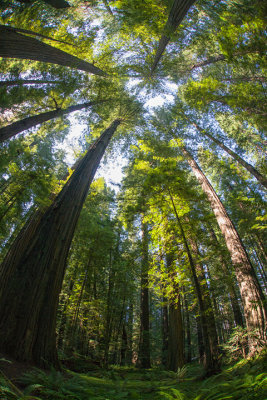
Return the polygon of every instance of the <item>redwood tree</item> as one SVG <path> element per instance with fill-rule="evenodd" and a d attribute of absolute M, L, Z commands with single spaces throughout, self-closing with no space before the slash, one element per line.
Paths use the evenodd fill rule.
<path fill-rule="evenodd" d="M 83 71 L 102 76 L 107 76 L 106 73 L 92 64 L 57 48 L 53 47 L 34 38 L 17 32 L 15 28 L 8 26 L 0 25 L 0 57 L 9 58 L 26 59 L 56 64 L 73 68 L 76 68 Z M 33 31 L 31 35 L 36 35 Z M 25 31 L 28 33 L 31 31 Z"/>
<path fill-rule="evenodd" d="M 151 368 L 150 357 L 150 341 L 149 306 L 149 300 L 148 277 L 148 234 L 147 227 L 146 223 L 142 221 L 142 248 L 141 275 L 141 286 L 140 321 L 140 338 L 138 358 L 138 365 L 142 368 Z"/>
<path fill-rule="evenodd" d="M 78 164 L 76 169 L 59 194 L 45 213 L 36 222 L 32 230 L 27 226 L 21 231 L 0 267 L 0 280 L 1 284 L 0 301 L 0 350 L 20 360 L 29 361 L 41 366 L 49 364 L 58 365 L 56 346 L 56 339 L 55 330 L 58 301 L 64 275 L 68 253 L 78 218 L 90 186 L 101 159 L 112 136 L 121 122 L 120 118 L 116 119 L 103 133 L 100 137 L 89 149 L 85 156 Z M 32 234 L 25 237 L 25 232 Z"/>
<path fill-rule="evenodd" d="M 186 148 L 184 146 L 183 151 L 192 170 L 202 187 L 207 196 L 225 240 L 228 249 L 234 266 L 237 279 L 243 304 L 247 329 L 251 332 L 255 330 L 259 331 L 261 339 L 266 339 L 266 324 L 267 316 L 265 302 L 265 298 L 252 265 L 240 237 L 220 199 L 205 175 Z M 256 340 L 251 337 L 250 342 L 250 350 L 253 351 L 257 345 Z"/>
<path fill-rule="evenodd" d="M 58 108 L 58 109 L 41 113 L 37 115 L 31 116 L 15 122 L 0 129 L 0 143 L 26 130 L 36 126 L 42 123 L 50 120 L 70 113 L 76 111 L 101 103 L 106 100 L 100 100 L 98 101 L 88 102 L 80 104 L 70 106 L 65 109 Z"/>

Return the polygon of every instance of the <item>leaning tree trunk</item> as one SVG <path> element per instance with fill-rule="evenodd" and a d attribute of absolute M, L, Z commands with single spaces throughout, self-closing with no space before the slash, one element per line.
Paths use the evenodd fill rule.
<path fill-rule="evenodd" d="M 137 363 L 140 368 L 151 368 L 150 357 L 150 336 L 149 299 L 148 276 L 148 238 L 147 225 L 142 221 L 142 245 L 141 278 L 141 291 L 140 314 L 140 335 L 139 348 L 138 359 Z"/>
<path fill-rule="evenodd" d="M 16 28 L 0 25 L 0 57 L 9 58 L 26 59 L 56 64 L 73 68 L 76 68 L 83 71 L 102 76 L 107 76 L 106 73 L 92 64 L 82 60 L 77 57 L 42 42 L 34 38 L 16 32 Z"/>
<path fill-rule="evenodd" d="M 49 364 L 58 365 L 55 334 L 56 316 L 59 296 L 65 271 L 67 257 L 78 218 L 89 188 L 104 152 L 111 138 L 121 121 L 117 119 L 110 126 L 90 148 L 84 157 L 79 163 L 76 169 L 52 204 L 41 218 L 36 217 L 36 222 L 31 230 L 28 225 L 23 229 L 0 267 L 0 281 L 1 285 L 0 300 L 0 350 L 17 359 L 32 362 L 40 366 Z M 25 230 L 31 233 L 30 238 L 25 237 Z"/>
<path fill-rule="evenodd" d="M 70 113 L 76 111 L 107 101 L 108 100 L 99 100 L 92 102 L 88 102 L 71 106 L 65 109 L 58 109 L 51 111 L 49 111 L 32 116 L 22 119 L 0 129 L 0 143 L 24 131 L 34 127 L 42 123 L 50 120 Z"/>
<path fill-rule="evenodd" d="M 151 75 L 153 74 L 160 60 L 165 49 L 171 38 L 171 36 L 176 30 L 187 13 L 189 9 L 197 0 L 174 0 L 167 22 L 164 28 L 164 32 L 159 42 L 158 47 L 153 64 L 151 70 Z"/>
<path fill-rule="evenodd" d="M 225 209 L 221 201 L 207 178 L 193 158 L 191 154 L 183 147 L 183 152 L 186 157 L 188 162 L 191 167 L 193 172 L 200 183 L 207 196 L 225 240 L 234 266 L 238 284 L 240 289 L 241 298 L 243 303 L 245 318 L 247 327 L 250 332 L 257 330 L 259 332 L 261 339 L 266 340 L 266 334 L 265 330 L 267 317 L 266 313 L 265 298 L 247 254 L 240 237 Z M 250 349 L 252 353 L 257 346 L 257 341 L 251 337 L 250 342 Z"/>
<path fill-rule="evenodd" d="M 186 119 L 196 127 L 200 133 L 202 133 L 220 147 L 236 161 L 240 164 L 251 174 L 266 188 L 267 188 L 267 179 L 255 168 L 236 153 L 233 151 L 219 140 L 203 129 L 197 124 L 186 117 Z"/>

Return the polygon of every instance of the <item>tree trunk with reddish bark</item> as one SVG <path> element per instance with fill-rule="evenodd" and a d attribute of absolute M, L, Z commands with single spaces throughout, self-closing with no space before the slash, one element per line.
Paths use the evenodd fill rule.
<path fill-rule="evenodd" d="M 34 363 L 39 366 L 58 365 L 56 346 L 56 316 L 59 296 L 65 271 L 67 257 L 78 218 L 90 186 L 102 157 L 111 138 L 121 121 L 118 119 L 113 122 L 90 148 L 84 157 L 78 164 L 76 169 L 59 194 L 44 214 L 35 213 L 35 218 L 28 223 L 18 236 L 0 267 L 0 281 L 1 285 L 0 298 L 0 350 L 17 359 Z"/>
<path fill-rule="evenodd" d="M 195 0 L 174 0 L 167 22 L 164 28 L 164 32 L 159 42 L 158 47 L 153 64 L 151 70 L 151 75 L 153 74 L 165 50 L 165 49 L 171 38 L 171 36 L 176 30 L 186 15 L 191 6 L 197 1 Z"/>
<path fill-rule="evenodd" d="M 77 57 L 49 45 L 29 36 L 16 32 L 16 28 L 0 25 L 0 57 L 9 58 L 26 59 L 56 64 L 78 69 L 83 71 L 102 76 L 108 76 L 105 72 L 88 62 L 82 60 Z"/>
<path fill-rule="evenodd" d="M 0 143 L 24 131 L 34 127 L 42 123 L 75 111 L 78 111 L 83 109 L 94 105 L 99 104 L 108 100 L 97 100 L 99 101 L 88 102 L 71 106 L 65 109 L 58 108 L 58 109 L 51 111 L 44 112 L 37 115 L 31 116 L 15 122 L 0 129 Z"/>
<path fill-rule="evenodd" d="M 207 178 L 189 152 L 183 147 L 183 152 L 192 170 L 202 187 L 207 196 L 227 245 L 235 270 L 236 277 L 238 283 L 243 304 L 246 323 L 249 332 L 258 331 L 261 339 L 266 341 L 266 325 L 267 315 L 265 303 L 265 298 L 247 254 L 240 237 L 221 201 Z M 257 346 L 257 341 L 251 337 L 249 345 L 252 353 Z"/>

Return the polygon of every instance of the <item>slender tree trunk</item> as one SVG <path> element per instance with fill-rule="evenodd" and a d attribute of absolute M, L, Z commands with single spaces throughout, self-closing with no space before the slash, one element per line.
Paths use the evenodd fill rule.
<path fill-rule="evenodd" d="M 107 298 L 106 319 L 105 333 L 105 337 L 104 358 L 104 363 L 106 367 L 108 365 L 109 357 L 109 349 L 112 331 L 112 315 L 111 310 L 112 304 L 112 298 L 114 283 L 114 272 L 112 269 L 112 252 L 110 248 L 109 271 L 108 285 Z"/>
<path fill-rule="evenodd" d="M 72 339 L 75 336 L 78 323 L 78 319 L 80 311 L 80 308 L 82 300 L 85 287 L 85 286 L 87 282 L 89 270 L 91 266 L 91 256 L 90 254 L 89 259 L 86 269 L 84 278 L 82 284 L 81 288 L 77 302 L 74 313 L 73 321 L 72 326 Z"/>
<path fill-rule="evenodd" d="M 201 364 L 205 364 L 204 363 L 203 359 L 205 358 L 205 349 L 203 337 L 203 331 L 202 326 L 201 319 L 199 315 L 196 316 L 197 334 L 198 348 L 199 356 L 199 360 Z"/>
<path fill-rule="evenodd" d="M 67 292 L 66 297 L 63 302 L 63 306 L 62 308 L 61 315 L 58 332 L 57 343 L 57 347 L 62 350 L 64 349 L 64 338 L 66 330 L 67 320 L 67 311 L 69 304 L 70 297 L 73 289 L 74 283 L 73 279 L 71 279 Z"/>
<path fill-rule="evenodd" d="M 143 221 L 142 217 L 142 250 L 141 257 L 142 255 L 141 268 L 141 286 L 140 319 L 140 337 L 138 359 L 138 365 L 142 368 L 151 368 L 150 357 L 150 319 L 149 300 L 148 277 L 148 270 L 149 266 L 148 255 L 148 238 L 147 225 Z"/>
<path fill-rule="evenodd" d="M 4 87 L 22 85 L 32 85 L 49 84 L 53 84 L 62 83 L 62 81 L 54 80 L 44 80 L 32 79 L 26 80 L 28 79 L 22 80 L 24 79 L 21 79 L 17 80 L 10 80 L 0 81 L 0 87 Z"/>
<path fill-rule="evenodd" d="M 189 68 L 189 71 L 184 71 L 186 72 L 190 72 L 197 68 L 216 63 L 222 61 L 226 61 L 228 57 L 222 54 L 217 54 L 219 55 L 213 56 L 207 59 L 196 63 Z M 236 57 L 243 56 L 247 54 L 256 53 L 258 53 L 258 49 L 249 49 L 249 50 L 241 52 L 237 52 L 232 56 Z"/>
<path fill-rule="evenodd" d="M 128 321 L 127 325 L 128 339 L 128 346 L 126 360 L 127 358 L 127 364 L 130 365 L 132 364 L 133 358 L 133 302 L 131 298 L 130 301 L 128 309 Z"/>
<path fill-rule="evenodd" d="M 185 310 L 186 328 L 186 363 L 190 363 L 192 358 L 191 339 L 190 319 L 190 317 L 188 308 L 188 304 L 186 295 L 184 295 L 184 304 Z"/>
<path fill-rule="evenodd" d="M 266 263 L 267 263 L 267 252 L 266 247 L 263 242 L 261 237 L 260 237 L 259 233 L 256 232 L 254 235 L 255 235 L 256 241 L 257 244 L 260 249 L 262 254 L 264 258 Z"/>
<path fill-rule="evenodd" d="M 48 4 L 57 9 L 68 8 L 70 7 L 70 5 L 67 1 L 63 0 L 44 0 L 44 2 Z"/>
<path fill-rule="evenodd" d="M 163 297 L 162 314 L 162 365 L 166 367 L 167 365 L 168 343 L 169 323 L 168 312 L 168 308 L 167 301 L 166 297 Z"/>
<path fill-rule="evenodd" d="M 59 194 L 45 213 L 40 218 L 36 215 L 34 220 L 27 224 L 20 234 L 0 267 L 0 280 L 1 284 L 0 301 L 0 350 L 17 359 L 35 363 L 40 366 L 50 364 L 58 366 L 55 330 L 58 300 L 64 276 L 67 257 L 77 221 L 90 186 L 101 159 L 110 140 L 121 121 L 117 119 L 110 126 L 90 148 L 78 165 L 76 169 Z M 26 231 L 30 233 L 29 237 L 25 236 Z"/>
<path fill-rule="evenodd" d="M 127 333 L 125 325 L 125 323 L 124 322 L 122 328 L 121 345 L 120 364 L 121 366 L 125 366 L 126 364 L 126 358 L 128 343 L 127 337 Z"/>
<path fill-rule="evenodd" d="M 184 355 L 184 330 L 182 314 L 180 291 L 179 285 L 176 282 L 176 269 L 174 265 L 174 258 L 173 253 L 169 252 L 166 255 L 166 268 L 169 279 L 173 282 L 172 287 L 172 294 L 169 299 L 169 305 L 168 328 L 168 343 L 167 364 L 167 368 L 172 371 L 177 372 L 178 367 L 180 368 L 185 364 Z"/>
<path fill-rule="evenodd" d="M 213 359 L 218 359 L 219 354 L 218 345 L 218 338 L 216 326 L 215 318 L 210 296 L 210 291 L 208 287 L 204 269 L 202 264 L 198 261 L 199 262 L 195 262 L 195 266 L 199 283 L 201 290 L 203 298 L 203 302 L 205 311 L 205 315 L 208 328 L 209 337 L 209 341 L 210 351 Z M 199 252 L 197 244 L 193 238 L 189 237 L 189 242 L 196 260 L 197 260 L 199 256 Z"/>
<path fill-rule="evenodd" d="M 42 123 L 75 111 L 81 110 L 88 107 L 107 101 L 108 100 L 99 100 L 92 102 L 88 102 L 71 106 L 65 109 L 58 109 L 51 111 L 46 112 L 36 115 L 28 117 L 13 123 L 0 129 L 0 143 L 26 130 L 34 127 Z"/>
<path fill-rule="evenodd" d="M 153 64 L 151 70 L 151 75 L 153 74 L 164 52 L 167 45 L 171 39 L 171 36 L 176 30 L 186 15 L 191 6 L 197 1 L 195 0 L 174 0 L 169 15 L 167 22 L 164 28 L 163 34 L 159 42 L 158 47 Z"/>
<path fill-rule="evenodd" d="M 182 238 L 188 258 L 192 274 L 194 287 L 196 292 L 197 297 L 199 306 L 203 340 L 204 347 L 203 364 L 208 374 L 212 373 L 218 369 L 218 364 L 217 355 L 213 354 L 212 350 L 210 346 L 211 341 L 209 337 L 208 322 L 206 316 L 205 304 L 204 304 L 202 292 L 197 275 L 196 270 L 196 266 L 192 256 L 186 236 L 176 208 L 174 202 L 173 198 L 169 190 L 168 190 L 170 198 L 176 218 L 181 234 Z"/>
<path fill-rule="evenodd" d="M 230 253 L 239 286 L 244 309 L 246 324 L 249 331 L 258 330 L 261 337 L 264 341 L 266 338 L 265 328 L 266 324 L 266 317 L 265 298 L 245 249 L 239 236 L 221 201 L 206 177 L 197 164 L 189 152 L 183 147 L 183 152 L 196 177 L 200 183 L 207 196 L 216 218 L 219 226 L 225 239 L 227 247 Z M 257 346 L 256 340 L 251 338 L 250 341 L 250 348 L 253 352 Z"/>
<path fill-rule="evenodd" d="M 114 17 L 113 13 L 108 3 L 108 0 L 103 0 L 105 7 L 107 11 L 110 15 Z"/>
<path fill-rule="evenodd" d="M 226 280 L 226 285 L 229 292 L 230 301 L 234 316 L 234 320 L 236 325 L 244 326 L 243 321 L 242 313 L 239 304 L 235 286 L 231 274 L 228 269 L 222 254 L 220 254 L 220 264 Z M 210 225 L 210 234 L 215 246 L 218 249 L 220 245 L 219 244 L 217 237 L 212 227 Z"/>
<path fill-rule="evenodd" d="M 267 187 L 267 179 L 261 174 L 250 164 L 243 159 L 236 153 L 229 148 L 220 141 L 203 129 L 196 123 L 192 121 L 188 118 L 186 116 L 186 119 L 196 127 L 200 133 L 202 133 L 215 143 L 220 147 L 236 161 L 240 164 L 251 174 L 257 179 L 259 183 L 261 183 L 266 189 Z"/>
<path fill-rule="evenodd" d="M 69 3 L 67 1 L 63 0 L 42 0 L 46 3 L 57 9 L 61 9 L 70 7 Z M 20 2 L 28 4 L 32 4 L 35 0 L 19 0 Z"/>
<path fill-rule="evenodd" d="M 83 71 L 102 76 L 108 76 L 105 72 L 91 64 L 59 49 L 51 46 L 29 36 L 26 36 L 15 31 L 17 29 L 6 26 L 0 25 L 0 57 L 9 58 L 26 59 L 56 64 L 78 69 Z"/>

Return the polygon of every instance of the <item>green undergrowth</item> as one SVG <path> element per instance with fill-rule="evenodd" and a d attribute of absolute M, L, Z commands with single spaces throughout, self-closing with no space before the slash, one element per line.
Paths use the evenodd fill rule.
<path fill-rule="evenodd" d="M 221 373 L 202 380 L 203 372 L 198 365 L 187 365 L 176 373 L 166 371 L 156 368 L 145 370 L 139 370 L 135 368 L 117 367 L 115 366 L 107 370 L 101 368 L 85 373 L 79 373 L 68 370 L 61 372 L 52 369 L 49 373 L 41 370 L 35 369 L 23 376 L 19 384 L 20 389 L 9 380 L 2 375 L 0 382 L 0 400 L 39 400 L 113 400 L 126 399 L 149 400 L 222 400 L 267 400 L 266 353 L 252 360 L 243 360 L 233 365 L 224 367 Z"/>

